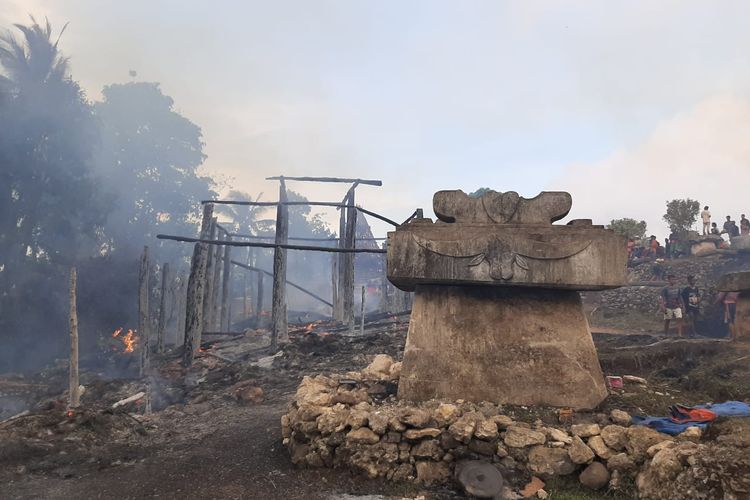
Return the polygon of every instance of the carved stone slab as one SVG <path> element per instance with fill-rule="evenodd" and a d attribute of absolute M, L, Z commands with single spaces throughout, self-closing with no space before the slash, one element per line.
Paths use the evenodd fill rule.
<path fill-rule="evenodd" d="M 439 219 L 445 222 L 468 223 L 486 223 L 507 224 L 511 223 L 528 224 L 550 224 L 565 217 L 570 211 L 572 204 L 572 199 L 570 194 L 566 192 L 543 192 L 531 199 L 520 197 L 518 193 L 513 191 L 504 192 L 488 191 L 483 196 L 476 198 L 470 197 L 461 190 L 444 190 L 436 193 L 433 197 L 433 208 Z"/>
<path fill-rule="evenodd" d="M 520 286 L 581 290 L 598 290 L 622 286 L 627 280 L 625 243 L 623 238 L 610 231 L 583 224 L 552 226 L 554 225 L 438 223 L 424 219 L 400 227 L 397 231 L 388 233 L 388 278 L 395 286 L 411 292 L 417 284 L 430 284 Z"/>

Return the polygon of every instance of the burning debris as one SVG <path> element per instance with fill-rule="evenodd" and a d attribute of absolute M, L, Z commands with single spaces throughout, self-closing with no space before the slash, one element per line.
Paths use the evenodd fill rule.
<path fill-rule="evenodd" d="M 112 337 L 120 341 L 121 347 L 123 353 L 133 353 L 137 346 L 140 339 L 136 334 L 136 330 L 128 329 L 126 333 L 122 334 L 124 328 L 120 327 L 115 330 L 112 334 Z M 120 350 L 116 346 L 115 350 Z"/>

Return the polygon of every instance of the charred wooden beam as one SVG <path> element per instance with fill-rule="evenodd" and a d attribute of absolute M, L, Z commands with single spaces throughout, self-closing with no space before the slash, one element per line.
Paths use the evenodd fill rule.
<path fill-rule="evenodd" d="M 287 284 L 314 298 L 328 306 L 333 308 L 333 304 L 329 302 L 325 299 L 295 283 L 286 279 L 286 284 Z M 273 276 L 273 273 L 253 266 L 248 265 L 235 261 L 231 261 L 231 263 L 239 267 L 247 270 L 256 272 L 264 274 L 269 276 Z"/>
<path fill-rule="evenodd" d="M 262 313 L 264 302 L 264 273 L 257 273 L 256 296 L 256 304 L 255 313 L 256 323 L 260 318 Z"/>
<path fill-rule="evenodd" d="M 161 272 L 161 286 L 160 303 L 158 320 L 157 343 L 157 353 L 164 353 L 164 343 L 167 318 L 166 310 L 167 308 L 167 298 L 169 274 L 169 264 L 164 262 Z"/>
<path fill-rule="evenodd" d="M 182 242 L 195 243 L 204 243 L 210 245 L 228 245 L 234 247 L 280 248 L 293 250 L 314 251 L 341 253 L 375 253 L 384 254 L 388 252 L 384 249 L 350 248 L 324 247 L 300 245 L 294 245 L 271 243 L 256 242 L 234 241 L 229 242 L 207 238 L 204 239 L 200 238 L 158 234 L 157 239 L 169 240 Z"/>
<path fill-rule="evenodd" d="M 288 343 L 288 326 L 286 294 L 286 283 L 287 261 L 286 248 L 280 247 L 287 244 L 288 230 L 288 207 L 283 203 L 287 201 L 287 196 L 284 179 L 280 178 L 279 199 L 281 203 L 277 207 L 276 234 L 274 253 L 272 307 L 272 321 L 271 346 L 275 349 L 279 342 Z"/>
<path fill-rule="evenodd" d="M 312 238 L 314 237 L 288 237 L 287 239 L 291 241 L 293 240 L 300 241 L 327 241 L 336 242 L 340 241 L 340 237 Z M 274 240 L 276 236 L 264 236 L 233 233 L 228 234 L 233 237 L 243 238 L 250 239 L 263 239 Z M 387 240 L 387 237 L 382 237 L 378 238 L 359 238 L 359 241 L 383 241 Z"/>
<path fill-rule="evenodd" d="M 352 331 L 354 327 L 354 283 L 355 275 L 354 256 L 351 252 L 344 254 L 344 265 L 340 292 L 338 293 L 343 294 L 343 322 L 349 326 Z M 349 192 L 347 207 L 345 240 L 344 247 L 354 249 L 356 246 L 356 240 L 357 211 L 354 205 L 355 201 L 355 186 L 352 186 Z"/>
<path fill-rule="evenodd" d="M 207 251 L 208 252 L 206 264 L 205 280 L 206 284 L 203 303 L 203 328 L 202 332 L 212 329 L 211 323 L 212 319 L 214 281 L 216 252 L 217 248 L 209 247 Z M 223 242 L 217 236 L 218 230 L 215 216 L 211 222 L 210 238 L 216 241 L 220 246 Z"/>
<path fill-rule="evenodd" d="M 70 273 L 70 283 L 69 300 L 70 312 L 69 316 L 70 330 L 69 382 L 69 392 L 68 407 L 73 408 L 80 406 L 79 374 L 78 326 L 76 289 L 77 287 L 77 275 L 76 268 L 71 268 Z"/>
<path fill-rule="evenodd" d="M 230 295 L 231 273 L 230 257 L 231 247 L 227 245 L 224 249 L 222 273 L 222 290 L 220 306 L 220 331 L 226 331 L 229 329 L 230 317 Z M 227 241 L 231 241 L 231 236 L 227 236 Z"/>
<path fill-rule="evenodd" d="M 282 180 L 280 179 L 295 181 L 316 182 L 339 183 L 345 183 L 350 184 L 354 183 L 366 185 L 378 186 L 382 186 L 382 180 L 376 180 L 355 179 L 347 178 L 325 177 L 295 177 L 275 176 L 266 178 L 266 180 Z"/>
<path fill-rule="evenodd" d="M 203 212 L 200 236 L 196 241 L 193 254 L 187 290 L 184 346 L 182 363 L 184 367 L 191 365 L 195 354 L 200 345 L 201 335 L 203 328 L 203 305 L 205 290 L 205 281 L 206 263 L 209 245 L 201 240 L 210 239 L 213 204 L 205 204 L 203 208 Z"/>
<path fill-rule="evenodd" d="M 219 293 L 221 288 L 221 283 L 223 264 L 222 256 L 223 248 L 219 246 L 215 248 L 214 259 L 214 270 L 210 310 L 210 321 L 206 323 L 210 329 L 218 329 L 218 324 L 220 320 L 220 305 L 219 303 L 220 297 Z M 221 239 L 222 241 L 227 238 L 222 234 Z"/>
<path fill-rule="evenodd" d="M 142 377 L 148 373 L 150 361 L 150 335 L 149 312 L 149 248 L 145 245 L 141 259 L 139 275 L 139 312 L 138 331 L 141 341 L 141 349 L 140 376 Z"/>

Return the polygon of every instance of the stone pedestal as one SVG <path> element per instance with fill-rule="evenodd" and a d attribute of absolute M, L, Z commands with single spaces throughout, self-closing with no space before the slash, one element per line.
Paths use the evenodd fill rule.
<path fill-rule="evenodd" d="M 539 404 L 592 409 L 608 395 L 578 291 L 525 288 L 472 287 L 440 285 L 419 285 L 416 289 L 399 387 L 399 397 L 407 400 L 420 401 L 432 398 L 461 399 L 523 405 Z"/>

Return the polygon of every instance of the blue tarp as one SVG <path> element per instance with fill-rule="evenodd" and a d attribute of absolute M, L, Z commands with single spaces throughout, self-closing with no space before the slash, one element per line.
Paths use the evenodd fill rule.
<path fill-rule="evenodd" d="M 678 423 L 669 417 L 653 417 L 649 416 L 645 417 L 633 416 L 631 421 L 635 425 L 642 425 L 650 427 L 660 432 L 671 435 L 678 435 L 689 427 L 695 426 L 705 430 L 711 422 L 682 422 Z M 750 417 L 750 404 L 738 401 L 728 401 L 723 403 L 699 405 L 694 408 L 707 409 L 719 416 L 732 417 Z"/>

